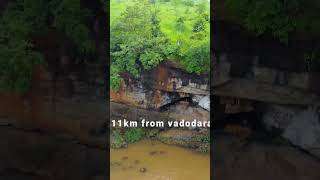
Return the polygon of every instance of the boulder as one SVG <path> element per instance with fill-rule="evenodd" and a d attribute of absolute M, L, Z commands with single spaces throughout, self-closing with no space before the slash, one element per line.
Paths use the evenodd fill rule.
<path fill-rule="evenodd" d="M 207 110 L 208 111 L 210 111 L 210 97 L 208 96 L 203 97 L 199 102 L 198 105 L 203 108 Z"/>
<path fill-rule="evenodd" d="M 320 129 L 319 106 L 299 107 L 273 105 L 268 107 L 264 115 L 263 120 L 268 127 L 272 128 L 272 127 L 280 129 L 284 132 L 280 135 L 288 140 L 293 144 L 305 150 L 318 157 L 320 157 Z"/>

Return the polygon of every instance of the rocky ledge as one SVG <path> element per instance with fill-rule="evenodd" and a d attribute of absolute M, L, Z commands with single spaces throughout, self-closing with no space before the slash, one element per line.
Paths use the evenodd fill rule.
<path fill-rule="evenodd" d="M 123 74 L 124 81 L 121 87 L 118 91 L 111 91 L 111 102 L 110 107 L 111 119 L 117 120 L 122 119 L 137 121 L 144 119 L 150 121 L 191 121 L 195 120 L 203 122 L 210 120 L 209 76 L 206 74 L 198 75 L 185 72 L 182 67 L 175 63 L 170 61 L 165 61 L 153 69 L 147 72 L 142 72 L 141 77 L 137 80 L 127 74 Z M 202 152 L 209 152 L 209 139 L 210 133 L 209 128 L 174 128 L 164 127 L 160 128 L 144 129 L 147 138 L 156 139 L 168 144 L 172 144 L 195 149 Z M 119 134 L 115 135 L 111 132 L 111 147 L 125 147 L 127 143 L 124 136 L 126 130 L 124 128 Z M 117 128 L 112 130 L 117 131 Z"/>

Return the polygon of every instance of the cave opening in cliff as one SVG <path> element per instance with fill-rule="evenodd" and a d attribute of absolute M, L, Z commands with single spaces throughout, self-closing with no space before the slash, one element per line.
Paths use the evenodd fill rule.
<path fill-rule="evenodd" d="M 178 98 L 172 101 L 171 102 L 161 106 L 160 108 L 159 106 L 159 111 L 161 112 L 168 111 L 171 107 L 176 105 L 180 103 L 188 105 L 192 103 L 192 97 L 180 97 L 182 98 Z"/>

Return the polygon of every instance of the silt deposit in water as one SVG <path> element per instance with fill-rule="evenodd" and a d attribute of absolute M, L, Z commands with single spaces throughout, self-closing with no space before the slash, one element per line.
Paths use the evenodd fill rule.
<path fill-rule="evenodd" d="M 111 180 L 210 180 L 210 156 L 195 153 L 187 149 L 181 148 L 179 147 L 166 145 L 157 141 L 144 140 L 134 144 L 130 144 L 127 149 L 118 149 L 120 150 L 111 149 L 110 160 L 110 168 Z"/>

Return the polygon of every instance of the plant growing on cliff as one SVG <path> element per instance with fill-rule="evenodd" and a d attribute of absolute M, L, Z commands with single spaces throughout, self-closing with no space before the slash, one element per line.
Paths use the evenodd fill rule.
<path fill-rule="evenodd" d="M 138 141 L 144 138 L 145 136 L 145 131 L 141 128 L 131 128 L 129 129 L 125 132 L 125 135 L 126 139 L 129 143 L 133 143 Z"/>
<path fill-rule="evenodd" d="M 41 53 L 35 51 L 32 42 L 33 35 L 46 33 L 51 29 L 55 29 L 67 35 L 77 46 L 81 52 L 88 52 L 93 50 L 93 44 L 89 36 L 89 30 L 85 24 L 85 20 L 88 14 L 87 11 L 83 11 L 80 7 L 80 0 L 16 0 L 18 1 L 9 2 L 0 19 L 0 89 L 13 91 L 24 92 L 28 90 L 30 86 L 30 82 L 32 78 L 32 73 L 33 65 L 37 63 L 44 62 Z"/>
<path fill-rule="evenodd" d="M 210 144 L 210 135 L 202 135 L 198 137 L 197 136 L 197 140 L 201 143 L 206 144 Z"/>

